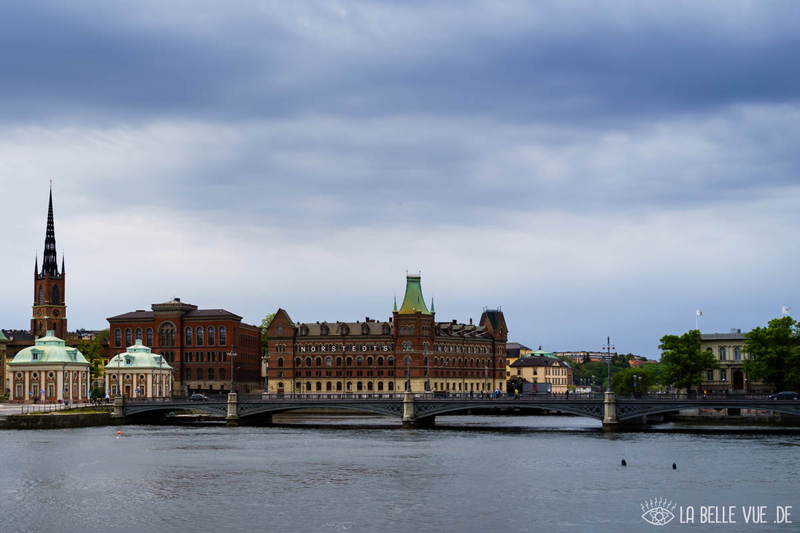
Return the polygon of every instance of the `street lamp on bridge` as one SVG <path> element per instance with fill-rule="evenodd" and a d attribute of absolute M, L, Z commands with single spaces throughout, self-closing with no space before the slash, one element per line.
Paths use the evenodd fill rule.
<path fill-rule="evenodd" d="M 611 345 L 610 340 L 610 336 L 607 337 L 607 342 L 603 349 L 607 350 L 607 366 L 608 370 L 607 381 L 607 385 L 606 392 L 612 392 L 611 381 L 611 368 L 610 364 L 611 360 L 611 349 L 615 349 L 615 346 Z"/>
<path fill-rule="evenodd" d="M 231 385 L 230 392 L 231 394 L 235 393 L 235 383 L 234 359 L 238 354 L 233 350 L 227 354 L 230 358 L 231 366 L 230 371 L 231 369 Z"/>

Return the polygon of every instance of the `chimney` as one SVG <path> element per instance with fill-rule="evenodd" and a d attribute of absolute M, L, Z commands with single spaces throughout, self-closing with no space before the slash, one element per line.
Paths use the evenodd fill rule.
<path fill-rule="evenodd" d="M 370 318 L 368 317 L 369 316 L 365 317 L 365 322 L 368 323 L 370 322 Z"/>
<path fill-rule="evenodd" d="M 469 323 L 471 325 L 473 325 L 473 320 L 474 319 L 470 318 Z"/>

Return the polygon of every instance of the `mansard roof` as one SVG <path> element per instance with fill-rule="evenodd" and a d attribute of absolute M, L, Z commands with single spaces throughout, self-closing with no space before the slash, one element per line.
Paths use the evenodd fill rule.
<path fill-rule="evenodd" d="M 417 275 L 406 275 L 407 282 L 405 296 L 402 304 L 397 314 L 413 314 L 419 311 L 424 315 L 428 315 L 432 314 L 428 309 L 425 303 L 421 287 L 421 276 Z"/>
<path fill-rule="evenodd" d="M 372 321 L 366 322 L 341 322 L 329 323 L 324 321 L 315 323 L 300 323 L 295 325 L 300 333 L 304 327 L 308 329 L 308 333 L 302 336 L 329 336 L 333 337 L 345 335 L 344 331 L 347 331 L 346 335 L 353 336 L 380 335 L 384 335 L 383 331 L 384 325 L 389 327 L 386 335 L 391 335 L 393 330 L 391 323 L 387 322 Z M 327 335 L 322 335 L 322 328 L 325 326 L 329 327 Z M 362 332 L 365 325 L 369 329 L 366 334 Z"/>

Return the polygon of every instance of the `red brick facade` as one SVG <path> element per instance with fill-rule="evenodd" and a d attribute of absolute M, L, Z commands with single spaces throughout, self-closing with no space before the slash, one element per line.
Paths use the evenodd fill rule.
<path fill-rule="evenodd" d="M 504 389 L 507 329 L 502 310 L 484 310 L 478 325 L 435 321 L 435 311 L 428 312 L 422 299 L 418 276 L 409 276 L 408 281 L 417 285 L 419 309 L 404 304 L 399 312 L 396 308 L 388 321 L 379 321 L 366 318 L 364 322 L 308 323 L 294 323 L 284 309 L 279 309 L 267 330 L 269 391 L 273 393 L 336 393 L 403 392 L 406 384 L 406 373 L 409 366 L 412 390 L 418 392 L 426 390 L 430 381 L 430 390 L 463 392 Z"/>
<path fill-rule="evenodd" d="M 160 355 L 173 367 L 174 391 L 176 395 L 198 392 L 209 393 L 222 393 L 229 390 L 232 368 L 237 392 L 244 393 L 264 389 L 261 380 L 260 331 L 258 327 L 242 323 L 240 317 L 222 309 L 200 310 L 194 305 L 183 303 L 177 298 L 170 302 L 152 305 L 152 311 L 139 310 L 109 318 L 111 351 L 115 353 L 122 352 L 138 338 Z M 231 362 L 231 351 L 237 354 Z"/>

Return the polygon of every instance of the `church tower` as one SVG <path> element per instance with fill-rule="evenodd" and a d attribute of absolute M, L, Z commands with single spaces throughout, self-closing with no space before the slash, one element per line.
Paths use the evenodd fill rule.
<path fill-rule="evenodd" d="M 34 279 L 34 295 L 33 312 L 31 324 L 31 333 L 37 338 L 45 336 L 47 330 L 53 330 L 56 337 L 66 340 L 67 326 L 65 295 L 65 268 L 63 256 L 60 273 L 58 267 L 53 212 L 52 189 L 51 185 L 43 262 L 40 272 L 38 265 L 38 254 L 35 262 Z"/>

